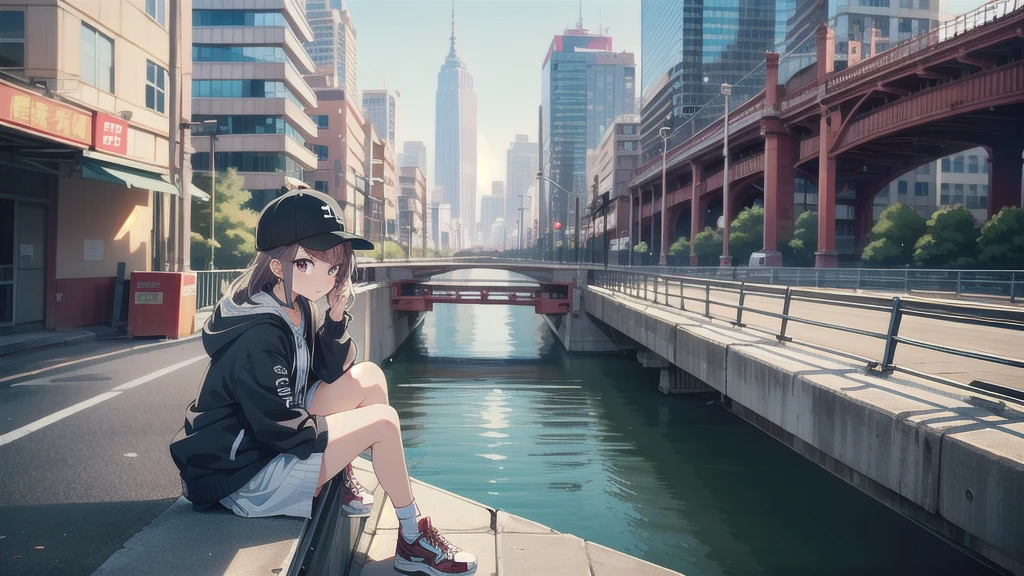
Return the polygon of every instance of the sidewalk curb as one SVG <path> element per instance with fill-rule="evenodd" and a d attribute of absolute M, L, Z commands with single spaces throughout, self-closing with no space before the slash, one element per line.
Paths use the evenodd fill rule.
<path fill-rule="evenodd" d="M 0 378 L 0 384 L 20 379 L 34 376 L 55 370 L 106 358 L 112 358 L 123 355 L 127 355 L 137 351 L 185 343 L 201 336 L 201 332 L 183 338 L 177 339 L 168 339 L 161 341 L 138 345 L 122 349 L 67 361 L 62 363 L 51 366 Z M 95 339 L 94 335 L 89 340 Z"/>
<path fill-rule="evenodd" d="M 0 346 L 0 358 L 18 353 L 72 345 L 88 342 L 96 339 L 96 334 L 89 332 L 74 332 L 63 335 L 59 332 L 49 335 L 43 336 L 31 340 L 13 343 Z"/>

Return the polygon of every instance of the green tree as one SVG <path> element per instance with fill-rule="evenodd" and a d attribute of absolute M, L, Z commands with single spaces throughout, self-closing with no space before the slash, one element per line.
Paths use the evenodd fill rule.
<path fill-rule="evenodd" d="M 1011 269 L 1024 269 L 1024 208 L 1005 207 L 982 226 L 978 243 L 979 252 L 978 259 L 992 268 Z"/>
<path fill-rule="evenodd" d="M 742 210 L 732 222 L 730 227 L 729 250 L 731 256 L 735 258 L 737 262 L 744 265 L 749 262 L 751 254 L 763 247 L 764 223 L 764 211 L 762 207 L 756 206 Z"/>
<path fill-rule="evenodd" d="M 698 264 L 702 266 L 713 266 L 718 264 L 722 249 L 722 237 L 721 233 L 707 226 L 703 231 L 699 232 L 693 239 L 693 244 L 694 254 L 698 260 Z"/>
<path fill-rule="evenodd" d="M 902 266 L 912 263 L 915 244 L 927 230 L 926 220 L 912 208 L 902 203 L 896 203 L 882 212 L 876 225 L 872 229 L 870 235 L 871 242 L 864 248 L 862 257 L 864 261 L 883 266 Z"/>
<path fill-rule="evenodd" d="M 674 257 L 679 256 L 689 257 L 690 245 L 688 239 L 685 237 L 680 237 L 670 246 L 669 255 Z"/>
<path fill-rule="evenodd" d="M 217 173 L 216 190 L 213 200 L 216 208 L 214 238 L 212 243 L 215 247 L 215 266 L 219 269 L 240 269 L 250 265 L 255 254 L 255 229 L 258 219 L 258 213 L 244 207 L 251 198 L 251 194 L 243 188 L 244 178 L 233 168 L 229 168 L 226 173 Z M 193 197 L 191 218 L 192 224 L 191 258 L 192 268 L 198 270 L 209 269 L 210 239 L 210 201 L 200 201 Z M 197 175 L 193 180 L 201 189 L 210 190 L 209 176 Z"/>
<path fill-rule="evenodd" d="M 918 240 L 915 246 L 914 261 L 918 264 L 931 267 L 960 266 L 974 266 L 977 253 L 977 241 L 980 233 L 973 215 L 963 204 L 950 207 L 945 207 L 935 212 L 927 223 L 928 232 Z"/>
<path fill-rule="evenodd" d="M 648 246 L 645 241 L 641 241 L 633 247 L 634 252 L 642 254 L 646 254 L 648 251 Z"/>
<path fill-rule="evenodd" d="M 800 214 L 795 223 L 794 234 L 788 245 L 791 252 L 794 265 L 805 266 L 813 264 L 814 260 L 814 254 L 817 250 L 818 230 L 818 213 L 814 211 L 807 211 Z"/>

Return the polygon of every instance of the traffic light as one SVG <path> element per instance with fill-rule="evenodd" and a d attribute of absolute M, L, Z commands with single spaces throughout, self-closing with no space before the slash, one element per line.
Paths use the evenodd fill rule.
<path fill-rule="evenodd" d="M 592 188 L 593 196 L 595 202 L 598 197 L 599 181 L 599 177 L 595 173 L 593 180 Z"/>
<path fill-rule="evenodd" d="M 562 226 L 561 222 L 560 221 L 556 221 L 554 225 L 554 229 L 557 231 L 561 230 Z"/>

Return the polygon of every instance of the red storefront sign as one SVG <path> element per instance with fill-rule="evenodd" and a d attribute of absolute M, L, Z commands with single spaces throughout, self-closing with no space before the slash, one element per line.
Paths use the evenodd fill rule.
<path fill-rule="evenodd" d="M 93 140 L 94 138 L 94 148 L 99 151 L 109 152 L 123 155 L 127 155 L 128 129 L 127 122 L 119 118 L 98 111 L 95 118 Z"/>
<path fill-rule="evenodd" d="M 12 125 L 36 133 L 57 138 L 68 142 L 87 147 L 93 144 L 91 128 L 92 114 L 47 98 L 9 86 L 0 83 L 0 123 Z"/>

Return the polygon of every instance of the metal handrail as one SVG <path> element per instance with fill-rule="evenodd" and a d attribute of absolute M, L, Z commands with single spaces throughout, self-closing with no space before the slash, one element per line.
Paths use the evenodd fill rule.
<path fill-rule="evenodd" d="M 696 303 L 704 309 L 700 313 L 707 318 L 722 320 L 738 327 L 745 327 L 772 335 L 780 342 L 790 342 L 864 362 L 868 368 L 888 373 L 899 371 L 975 392 L 982 390 L 987 394 L 1019 403 L 1024 397 L 1019 391 L 987 383 L 984 389 L 963 384 L 944 377 L 925 373 L 898 365 L 895 361 L 897 344 L 1024 369 L 1024 358 L 1014 358 L 963 348 L 956 348 L 899 335 L 899 329 L 904 316 L 938 319 L 949 322 L 990 327 L 1024 334 L 1024 309 L 992 308 L 906 300 L 898 296 L 890 298 L 832 292 L 801 290 L 788 287 L 784 289 L 782 313 L 757 308 L 746 303 L 746 297 L 753 296 L 779 298 L 779 287 L 730 281 L 622 270 L 589 270 L 589 284 L 674 308 L 672 300 L 678 302 L 678 309 L 687 311 L 687 302 Z M 882 340 L 884 344 L 881 360 L 877 360 L 795 339 L 786 334 L 791 322 L 799 323 Z M 793 301 L 812 302 L 836 307 L 868 310 L 889 313 L 890 319 L 887 331 L 879 332 L 802 317 L 789 313 Z M 743 321 L 744 312 L 781 320 L 779 331 L 759 326 L 748 326 Z M 734 303 L 712 298 L 712 288 L 719 292 L 738 293 L 740 302 Z M 734 318 L 711 313 L 712 304 L 737 311 Z M 669 285 L 678 286 L 679 294 L 670 294 Z"/>

